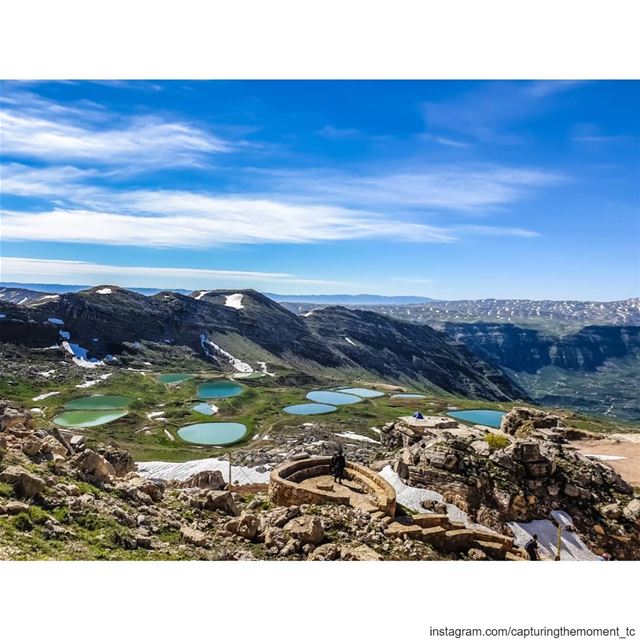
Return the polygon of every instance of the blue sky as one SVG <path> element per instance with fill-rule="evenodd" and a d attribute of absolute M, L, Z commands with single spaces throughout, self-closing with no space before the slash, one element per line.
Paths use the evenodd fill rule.
<path fill-rule="evenodd" d="M 285 81 L 5 82 L 1 86 L 2 281 L 192 288 L 247 287 L 278 293 L 370 293 L 448 298 L 618 299 L 640 295 L 640 82 Z"/>

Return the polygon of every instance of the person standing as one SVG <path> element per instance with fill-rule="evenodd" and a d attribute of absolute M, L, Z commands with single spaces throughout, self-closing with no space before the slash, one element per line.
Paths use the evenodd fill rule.
<path fill-rule="evenodd" d="M 530 540 L 525 544 L 525 549 L 531 561 L 539 561 L 538 548 L 539 546 L 537 541 L 539 536 L 535 533 Z"/>
<path fill-rule="evenodd" d="M 338 450 L 338 452 L 333 456 L 331 461 L 332 471 L 334 476 L 334 480 L 340 484 L 342 484 L 342 480 L 344 476 L 344 472 L 346 465 L 346 460 L 342 450 Z"/>

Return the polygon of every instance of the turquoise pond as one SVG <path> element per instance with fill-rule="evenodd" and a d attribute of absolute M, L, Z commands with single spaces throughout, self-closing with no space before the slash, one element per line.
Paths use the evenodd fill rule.
<path fill-rule="evenodd" d="M 283 411 L 293 415 L 314 415 L 335 412 L 338 408 L 335 406 L 318 403 L 307 403 L 303 404 L 297 404 L 284 407 Z"/>
<path fill-rule="evenodd" d="M 398 394 L 394 394 L 390 397 L 395 398 L 409 398 L 418 399 L 425 398 L 426 396 L 422 394 L 412 393 L 396 393 Z"/>
<path fill-rule="evenodd" d="M 70 410 L 85 410 L 92 411 L 116 409 L 121 409 L 127 406 L 132 402 L 132 398 L 120 395 L 94 395 L 77 398 L 66 403 L 63 408 Z"/>
<path fill-rule="evenodd" d="M 454 418 L 475 424 L 496 428 L 500 427 L 502 417 L 505 415 L 505 412 L 496 410 L 477 409 L 475 410 L 464 410 L 448 412 L 448 415 Z"/>
<path fill-rule="evenodd" d="M 53 422 L 59 426 L 76 428 L 100 426 L 114 421 L 125 416 L 128 412 L 125 410 L 81 410 L 77 411 L 67 411 L 63 412 L 54 418 Z"/>
<path fill-rule="evenodd" d="M 199 423 L 186 426 L 179 429 L 177 433 L 182 440 L 195 444 L 212 445 L 221 445 L 234 443 L 243 438 L 247 432 L 247 428 L 244 424 L 228 422 L 212 422 L 210 423 Z"/>
<path fill-rule="evenodd" d="M 158 380 L 163 383 L 168 384 L 176 384 L 184 381 L 194 377 L 190 374 L 178 373 L 166 373 L 158 376 Z"/>
<path fill-rule="evenodd" d="M 198 385 L 198 399 L 224 398 L 231 397 L 241 394 L 243 390 L 243 386 L 228 380 L 219 380 L 212 382 L 208 382 Z"/>
<path fill-rule="evenodd" d="M 206 402 L 203 402 L 196 404 L 191 407 L 192 411 L 198 412 L 204 415 L 214 415 L 216 412 L 210 404 Z"/>
<path fill-rule="evenodd" d="M 382 392 L 380 392 L 375 390 L 363 388 L 347 388 L 343 389 L 337 389 L 338 392 L 348 394 L 354 395 L 363 398 L 377 398 L 386 395 Z"/>
<path fill-rule="evenodd" d="M 333 405 L 341 405 L 352 404 L 362 402 L 363 398 L 353 395 L 331 391 L 311 391 L 306 396 L 307 399 L 315 402 Z"/>

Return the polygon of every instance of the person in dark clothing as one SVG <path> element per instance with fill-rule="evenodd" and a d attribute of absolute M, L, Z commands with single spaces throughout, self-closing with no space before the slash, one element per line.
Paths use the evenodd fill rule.
<path fill-rule="evenodd" d="M 538 537 L 535 533 L 532 538 L 525 544 L 525 549 L 528 554 L 531 561 L 535 561 L 539 560 L 538 551 L 538 543 L 537 541 Z"/>
<path fill-rule="evenodd" d="M 332 472 L 334 476 L 335 481 L 342 485 L 342 480 L 344 476 L 344 472 L 346 464 L 346 460 L 341 450 L 340 450 L 332 457 L 331 464 Z"/>

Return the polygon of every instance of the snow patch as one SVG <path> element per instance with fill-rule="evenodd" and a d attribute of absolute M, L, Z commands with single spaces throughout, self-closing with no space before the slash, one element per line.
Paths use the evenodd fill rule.
<path fill-rule="evenodd" d="M 61 329 L 59 332 L 60 337 L 68 341 L 70 338 L 70 332 L 66 331 L 65 331 Z"/>
<path fill-rule="evenodd" d="M 53 396 L 58 395 L 62 392 L 56 391 L 52 392 L 50 392 L 39 395 L 33 398 L 32 397 L 32 401 L 39 401 L 47 398 Z"/>
<path fill-rule="evenodd" d="M 227 306 L 236 309 L 241 309 L 245 307 L 242 303 L 243 295 L 244 294 L 237 293 L 229 295 L 225 295 L 225 306 Z"/>
<path fill-rule="evenodd" d="M 46 320 L 49 322 L 49 323 L 59 325 L 64 325 L 64 321 L 61 319 L 53 317 L 51 317 Z"/>
<path fill-rule="evenodd" d="M 53 374 L 55 373 L 55 369 L 53 369 L 51 370 L 46 371 L 42 372 L 37 372 L 37 375 L 39 375 L 43 377 L 48 378 Z"/>
<path fill-rule="evenodd" d="M 346 342 L 351 345 L 353 346 L 357 346 L 357 344 L 352 340 L 348 337 L 345 337 Z"/>
<path fill-rule="evenodd" d="M 210 293 L 210 291 L 204 290 L 202 291 L 200 291 L 194 296 L 196 300 L 201 300 L 202 298 L 203 297 L 209 293 Z"/>
<path fill-rule="evenodd" d="M 566 527 L 573 528 L 573 522 L 570 515 L 565 512 L 559 510 L 550 512 L 555 522 L 547 519 L 541 520 L 534 520 L 528 523 L 507 522 L 514 535 L 517 546 L 524 546 L 534 534 L 538 534 L 539 555 L 543 558 L 554 559 L 557 551 L 557 539 L 558 533 L 557 524 L 561 524 L 561 547 L 560 554 L 561 560 L 597 560 L 598 556 L 591 552 L 577 534 L 566 529 Z"/>
<path fill-rule="evenodd" d="M 153 411 L 155 412 L 150 412 L 146 414 L 146 415 L 148 419 L 152 419 L 157 418 L 164 415 L 166 411 Z"/>
<path fill-rule="evenodd" d="M 268 376 L 273 377 L 275 376 L 275 373 L 272 373 L 267 370 L 267 363 L 263 361 L 259 361 L 256 363 L 260 366 L 262 373 L 263 373 Z"/>
<path fill-rule="evenodd" d="M 203 333 L 200 337 L 202 347 L 208 357 L 216 357 L 209 351 L 208 346 L 213 349 L 215 354 L 223 357 L 228 360 L 228 361 L 236 371 L 247 373 L 251 373 L 255 370 L 250 365 L 233 356 L 211 341 L 206 339 L 206 337 Z"/>
<path fill-rule="evenodd" d="M 39 408 L 35 407 L 37 408 L 31 408 L 30 411 L 31 413 L 36 414 L 43 414 L 43 410 Z"/>
<path fill-rule="evenodd" d="M 380 442 L 369 437 L 365 436 L 352 432 L 344 432 L 342 433 L 337 433 L 336 436 L 346 439 L 368 442 L 376 444 L 380 444 Z"/>
<path fill-rule="evenodd" d="M 453 521 L 462 522 L 466 527 L 484 531 L 491 531 L 490 529 L 471 521 L 469 515 L 454 505 L 446 503 L 442 495 L 434 491 L 409 486 L 404 483 L 396 472 L 392 469 L 390 465 L 386 465 L 378 474 L 392 485 L 396 492 L 396 499 L 398 503 L 420 513 L 425 513 L 428 511 L 420 505 L 422 501 L 431 500 L 446 504 L 447 516 Z"/>
<path fill-rule="evenodd" d="M 137 469 L 139 474 L 144 477 L 160 480 L 185 480 L 202 471 L 219 470 L 227 482 L 229 478 L 229 462 L 226 460 L 209 458 L 211 459 L 197 460 L 181 463 L 155 461 L 137 463 Z M 239 484 L 268 483 L 270 471 L 260 472 L 250 467 L 231 465 L 231 482 Z"/>
<path fill-rule="evenodd" d="M 99 289 L 95 291 L 95 293 L 103 295 L 110 294 L 112 293 L 112 289 L 107 287 Z"/>

